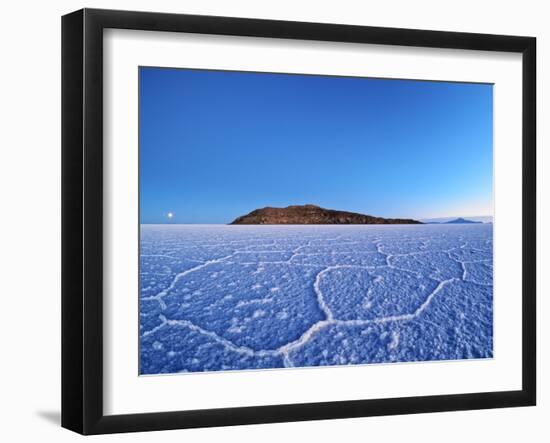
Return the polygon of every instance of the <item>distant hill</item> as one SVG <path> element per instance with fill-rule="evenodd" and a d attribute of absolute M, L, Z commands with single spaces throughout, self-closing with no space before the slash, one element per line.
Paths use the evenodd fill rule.
<path fill-rule="evenodd" d="M 493 223 L 493 216 L 470 216 L 452 217 L 426 218 L 420 218 L 419 220 L 425 224 L 444 224 L 450 222 L 454 222 L 458 220 L 466 220 L 466 222 L 489 223 Z M 456 222 L 455 224 L 461 224 Z"/>
<path fill-rule="evenodd" d="M 456 218 L 458 219 L 451 220 L 444 223 L 445 224 L 480 224 L 483 222 L 477 221 L 469 220 L 462 218 Z"/>
<path fill-rule="evenodd" d="M 401 224 L 422 224 L 421 222 L 411 219 L 395 219 L 378 217 L 356 213 L 322 208 L 318 206 L 310 204 L 304 205 L 296 205 L 283 208 L 268 207 L 257 209 L 245 215 L 236 218 L 231 224 L 240 225 L 244 224 L 250 225 L 291 224 Z"/>
<path fill-rule="evenodd" d="M 460 217 L 458 218 L 447 221 L 425 221 L 422 223 L 429 224 L 483 224 L 483 222 L 481 221 L 476 221 L 465 219 Z"/>

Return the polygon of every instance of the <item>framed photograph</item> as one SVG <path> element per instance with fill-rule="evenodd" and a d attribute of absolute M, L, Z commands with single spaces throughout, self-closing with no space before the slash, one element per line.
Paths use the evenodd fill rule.
<path fill-rule="evenodd" d="M 535 77 L 536 43 L 535 38 L 236 18 L 83 9 L 62 18 L 62 241 L 62 426 L 83 434 L 93 434 L 535 405 L 536 398 L 535 285 L 536 238 Z"/>

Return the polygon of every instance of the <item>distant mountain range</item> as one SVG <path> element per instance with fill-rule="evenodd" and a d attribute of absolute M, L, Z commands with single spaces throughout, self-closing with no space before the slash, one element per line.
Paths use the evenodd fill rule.
<path fill-rule="evenodd" d="M 422 222 L 411 219 L 397 219 L 377 217 L 363 214 L 322 208 L 318 206 L 310 204 L 289 206 L 284 208 L 266 207 L 254 210 L 248 214 L 236 218 L 231 224 L 240 225 L 262 225 L 285 224 L 422 224 Z"/>
<path fill-rule="evenodd" d="M 460 217 L 458 218 L 447 221 L 426 221 L 423 223 L 428 224 L 480 224 L 484 223 L 482 221 L 478 221 L 470 220 L 463 218 Z"/>
<path fill-rule="evenodd" d="M 458 218 L 453 220 L 445 222 L 445 224 L 478 224 L 482 223 L 481 221 L 477 221 L 469 220 L 462 218 Z"/>

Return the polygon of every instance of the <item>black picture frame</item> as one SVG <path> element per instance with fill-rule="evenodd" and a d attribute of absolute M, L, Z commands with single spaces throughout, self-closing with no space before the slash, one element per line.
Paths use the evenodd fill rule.
<path fill-rule="evenodd" d="M 278 422 L 480 409 L 536 405 L 536 101 L 536 38 L 526 37 L 385 28 L 207 16 L 83 9 L 64 16 L 62 20 L 62 426 L 82 434 L 96 434 Z M 103 165 L 103 30 L 108 28 L 309 40 L 509 52 L 522 54 L 523 75 L 522 120 L 523 185 L 522 278 L 522 389 L 514 391 L 467 393 L 462 394 L 262 406 L 121 415 L 103 415 L 103 300 L 102 296 L 103 242 Z"/>

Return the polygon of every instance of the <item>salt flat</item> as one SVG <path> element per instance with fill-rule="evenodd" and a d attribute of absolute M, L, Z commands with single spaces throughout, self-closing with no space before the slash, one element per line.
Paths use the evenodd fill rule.
<path fill-rule="evenodd" d="M 493 357 L 492 224 L 467 225 L 350 225 L 338 226 L 145 225 L 141 225 L 140 290 L 140 373 L 145 374 L 419 361 Z"/>

